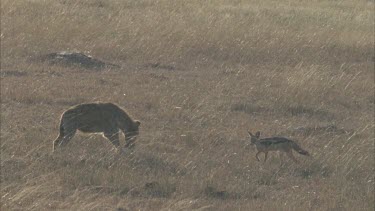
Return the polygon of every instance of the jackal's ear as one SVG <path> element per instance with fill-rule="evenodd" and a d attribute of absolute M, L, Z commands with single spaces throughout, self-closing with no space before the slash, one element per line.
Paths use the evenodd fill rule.
<path fill-rule="evenodd" d="M 255 136 L 258 138 L 260 137 L 260 132 L 258 132 L 260 131 L 256 132 Z"/>
<path fill-rule="evenodd" d="M 136 120 L 135 119 L 135 124 L 139 127 L 141 123 L 140 121 Z"/>
<path fill-rule="evenodd" d="M 248 133 L 250 137 L 254 136 L 249 130 Z"/>

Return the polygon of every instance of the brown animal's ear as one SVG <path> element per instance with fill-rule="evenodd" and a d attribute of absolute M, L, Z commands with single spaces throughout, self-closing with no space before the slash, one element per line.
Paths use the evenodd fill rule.
<path fill-rule="evenodd" d="M 258 138 L 260 137 L 260 132 L 258 132 L 260 131 L 256 132 L 255 136 Z"/>
<path fill-rule="evenodd" d="M 250 136 L 250 137 L 254 136 L 249 130 L 248 133 Z"/>
<path fill-rule="evenodd" d="M 135 120 L 135 124 L 138 126 L 140 126 L 141 122 L 137 120 Z"/>

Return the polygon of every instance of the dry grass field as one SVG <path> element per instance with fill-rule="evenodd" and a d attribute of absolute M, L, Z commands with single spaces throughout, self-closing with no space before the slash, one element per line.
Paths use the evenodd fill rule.
<path fill-rule="evenodd" d="M 213 1 L 133 0 L 1 0 L 1 210 L 201 210 L 374 210 L 374 61 L 374 0 L 217 0 Z M 117 103 L 142 122 L 139 136 L 134 151 L 119 156 L 108 141 L 99 135 L 78 133 L 66 147 L 52 154 L 52 142 L 58 134 L 59 119 L 62 112 L 75 104 L 100 101 Z M 301 163 L 295 163 L 285 156 L 272 151 L 266 163 L 255 161 L 256 148 L 250 145 L 247 130 L 262 132 L 262 137 L 283 136 L 295 140 L 313 156 L 307 157 L 294 153 Z M 116 68 L 93 69 L 74 65 L 51 64 L 37 59 L 46 54 L 61 51 L 78 51 L 120 66 Z"/>

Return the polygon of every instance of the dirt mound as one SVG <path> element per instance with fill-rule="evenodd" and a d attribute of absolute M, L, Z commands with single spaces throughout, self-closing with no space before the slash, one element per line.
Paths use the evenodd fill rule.
<path fill-rule="evenodd" d="M 76 52 L 69 52 L 63 51 L 61 52 L 51 53 L 44 55 L 40 57 L 40 61 L 48 63 L 52 65 L 74 66 L 82 67 L 88 69 L 99 69 L 110 68 L 118 68 L 121 66 L 113 64 L 104 62 L 98 59 L 93 58 L 92 56 L 83 54 L 84 53 Z"/>

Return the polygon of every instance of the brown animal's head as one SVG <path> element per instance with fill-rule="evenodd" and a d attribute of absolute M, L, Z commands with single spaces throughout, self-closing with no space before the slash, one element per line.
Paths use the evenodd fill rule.
<path fill-rule="evenodd" d="M 254 136 L 249 130 L 248 133 L 251 139 L 250 142 L 251 140 L 251 144 L 254 144 L 259 140 L 260 134 L 259 130 Z"/>
<path fill-rule="evenodd" d="M 133 130 L 132 130 L 135 134 L 136 135 L 140 134 L 139 133 L 139 129 L 141 122 L 139 120 L 135 120 L 134 123 Z"/>
<path fill-rule="evenodd" d="M 135 142 L 137 137 L 139 134 L 139 127 L 141 123 L 140 121 L 136 120 L 135 119 L 133 126 L 132 124 L 132 128 L 127 131 L 125 135 L 126 145 L 126 147 L 133 148 L 134 146 L 134 142 Z"/>

